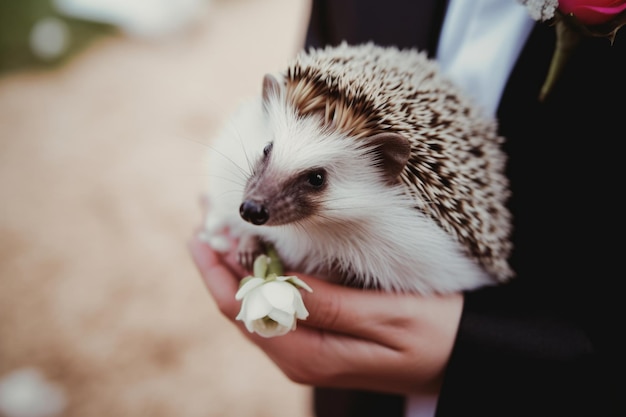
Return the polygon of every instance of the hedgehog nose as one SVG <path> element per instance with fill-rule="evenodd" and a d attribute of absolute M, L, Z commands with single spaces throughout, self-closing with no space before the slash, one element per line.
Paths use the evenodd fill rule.
<path fill-rule="evenodd" d="M 269 220 L 269 212 L 266 207 L 262 204 L 250 200 L 246 200 L 241 204 L 240 209 L 240 214 L 242 218 L 246 221 L 255 225 L 261 225 L 265 223 Z"/>

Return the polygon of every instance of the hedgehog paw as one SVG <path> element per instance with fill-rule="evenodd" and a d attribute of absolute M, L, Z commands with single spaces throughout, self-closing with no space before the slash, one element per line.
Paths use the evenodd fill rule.
<path fill-rule="evenodd" d="M 252 272 L 255 259 L 260 255 L 265 253 L 265 249 L 263 244 L 259 237 L 254 235 L 245 235 L 240 238 L 237 251 L 237 257 L 239 264 L 247 270 Z"/>

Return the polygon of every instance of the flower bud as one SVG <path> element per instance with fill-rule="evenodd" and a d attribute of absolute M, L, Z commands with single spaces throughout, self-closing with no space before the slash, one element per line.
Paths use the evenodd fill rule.
<path fill-rule="evenodd" d="M 283 335 L 296 328 L 297 319 L 306 319 L 309 314 L 305 306 L 298 288 L 303 288 L 311 292 L 311 288 L 297 277 L 280 276 L 276 277 L 271 276 L 266 279 L 258 277 L 252 277 L 245 282 L 238 291 L 235 298 L 242 301 L 241 309 L 236 319 L 244 322 L 248 332 L 255 332 L 264 337 L 271 337 Z"/>

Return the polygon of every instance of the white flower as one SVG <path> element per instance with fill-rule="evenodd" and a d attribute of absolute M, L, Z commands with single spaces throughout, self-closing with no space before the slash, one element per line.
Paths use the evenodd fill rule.
<path fill-rule="evenodd" d="M 517 0 L 522 4 L 526 6 L 528 11 L 530 15 L 534 20 L 545 21 L 549 20 L 554 16 L 559 4 L 557 0 Z"/>
<path fill-rule="evenodd" d="M 312 290 L 306 283 L 294 276 L 280 276 L 274 277 L 270 275 L 267 279 L 259 277 L 250 277 L 245 281 L 236 294 L 235 298 L 242 301 L 241 309 L 236 319 L 243 321 L 249 332 L 255 332 L 264 337 L 271 337 L 283 335 L 296 328 L 297 319 L 306 319 L 309 314 L 303 302 L 299 287 L 311 292 Z"/>

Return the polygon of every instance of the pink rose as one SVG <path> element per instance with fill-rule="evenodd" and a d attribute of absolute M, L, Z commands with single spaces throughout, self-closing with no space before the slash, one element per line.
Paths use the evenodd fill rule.
<path fill-rule="evenodd" d="M 563 14 L 573 14 L 581 24 L 590 25 L 594 25 L 601 24 L 606 22 L 620 13 L 626 10 L 626 0 L 559 0 L 559 9 Z"/>

